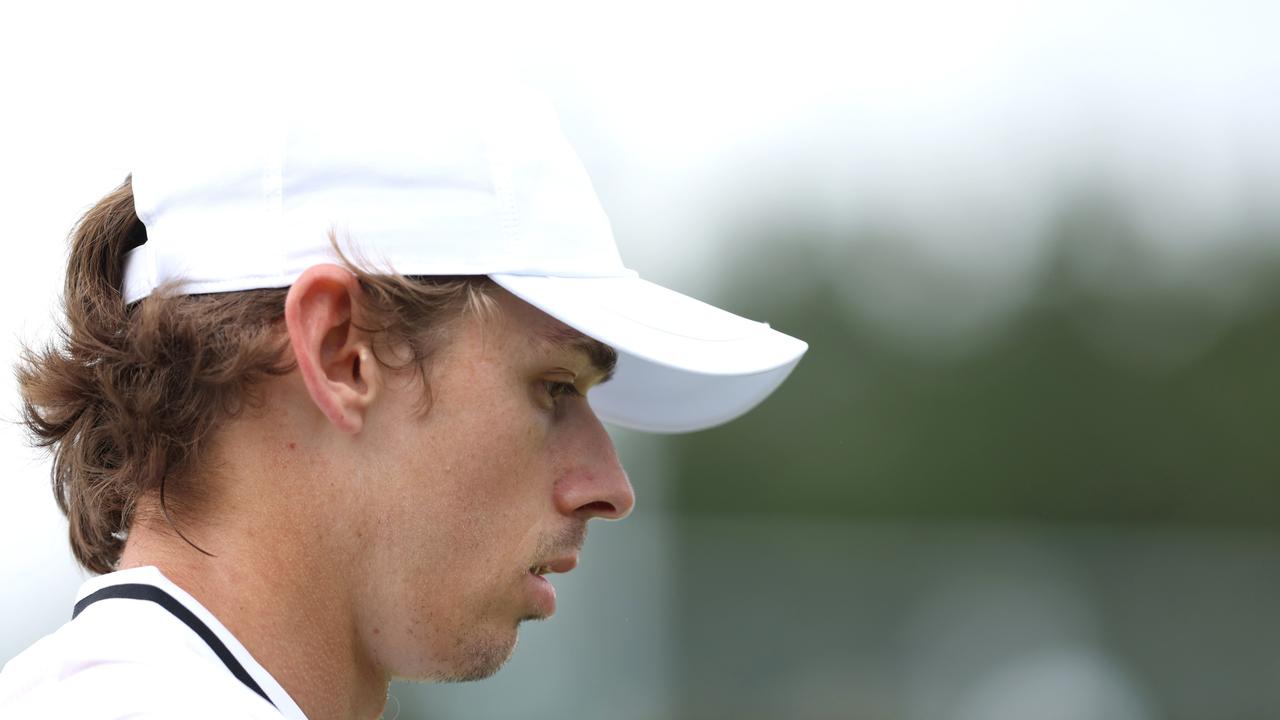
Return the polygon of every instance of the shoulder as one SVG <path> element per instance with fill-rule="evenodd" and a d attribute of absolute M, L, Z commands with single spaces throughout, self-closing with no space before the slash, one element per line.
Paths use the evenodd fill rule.
<path fill-rule="evenodd" d="M 0 673 L 0 717 L 99 720 L 162 718 L 241 718 L 279 720 L 281 716 L 272 706 L 244 688 L 199 646 L 192 643 L 192 636 L 178 620 L 149 603 L 121 602 L 91 606 L 78 618 L 37 642 L 7 663 Z"/>

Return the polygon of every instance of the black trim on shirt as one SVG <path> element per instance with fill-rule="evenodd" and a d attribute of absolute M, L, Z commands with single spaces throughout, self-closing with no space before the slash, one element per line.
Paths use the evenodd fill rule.
<path fill-rule="evenodd" d="M 109 586 L 92 593 L 75 604 L 72 620 L 76 618 L 86 607 L 101 600 L 112 598 L 119 598 L 151 601 L 159 605 L 185 624 L 203 640 L 237 679 L 269 703 L 274 704 L 261 688 L 213 631 L 190 610 L 179 601 L 161 589 L 152 585 L 132 583 Z"/>

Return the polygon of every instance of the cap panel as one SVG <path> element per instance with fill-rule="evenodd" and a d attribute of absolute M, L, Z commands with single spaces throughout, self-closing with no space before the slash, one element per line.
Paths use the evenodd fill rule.
<path fill-rule="evenodd" d="M 583 167 L 561 134 L 551 105 L 537 94 L 505 82 L 474 84 L 440 81 L 413 88 L 353 87 L 296 88 L 275 102 L 257 107 L 251 116 L 205 111 L 171 118 L 151 138 L 133 173 L 137 210 L 147 227 L 155 277 L 126 276 L 129 303 L 169 279 L 185 278 L 184 292 L 192 293 L 287 285 L 312 264 L 335 261 L 327 238 L 333 230 L 351 255 L 405 274 L 471 274 L 506 273 L 612 276 L 626 273 L 605 216 Z"/>
<path fill-rule="evenodd" d="M 180 279 L 189 291 L 212 291 L 233 278 L 231 290 L 265 286 L 260 279 L 279 276 L 284 271 L 279 232 L 279 172 L 281 149 L 263 132 L 257 118 L 204 107 L 192 108 L 189 122 L 172 110 L 150 125 L 145 145 L 138 147 L 132 177 L 135 211 L 147 227 L 147 243 L 128 254 L 150 256 L 146 263 L 125 262 L 125 302 L 134 302 L 162 283 Z M 145 267 L 152 272 L 140 278 L 135 273 Z"/>
<path fill-rule="evenodd" d="M 299 273 L 314 263 L 333 261 L 325 237 L 332 230 L 354 255 L 379 264 L 396 264 L 395 259 L 414 259 L 441 274 L 455 272 L 470 249 L 469 263 L 485 265 L 486 255 L 504 255 L 510 252 L 500 229 L 493 183 L 485 157 L 485 144 L 474 105 L 454 102 L 425 113 L 420 103 L 388 102 L 356 95 L 337 102 L 330 96 L 308 95 L 294 98 L 284 138 L 284 241 L 290 270 Z"/>
<path fill-rule="evenodd" d="M 506 98 L 506 106 L 501 112 L 502 118 L 518 118 L 518 122 L 504 122 L 494 128 L 490 138 L 490 159 L 505 221 L 523 254 L 537 257 L 541 267 L 562 268 L 558 274 L 574 275 L 621 274 L 624 267 L 613 238 L 612 228 L 599 202 L 586 170 L 564 137 L 553 109 L 545 98 L 525 90 Z"/>

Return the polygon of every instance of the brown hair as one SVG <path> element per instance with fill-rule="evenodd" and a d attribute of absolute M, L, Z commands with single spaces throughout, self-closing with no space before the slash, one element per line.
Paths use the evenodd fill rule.
<path fill-rule="evenodd" d="M 40 350 L 24 347 L 16 367 L 24 423 L 34 444 L 52 450 L 52 488 L 59 507 L 68 518 L 70 543 L 77 561 L 94 573 L 110 572 L 118 562 L 140 495 L 158 492 L 162 513 L 176 533 L 165 498 L 166 485 L 185 486 L 198 496 L 197 474 L 218 426 L 255 402 L 254 389 L 266 378 L 292 371 L 282 313 L 288 287 L 184 296 L 174 283 L 126 307 L 121 290 L 125 252 L 147 241 L 145 227 L 135 214 L 130 177 L 83 215 L 72 231 L 63 300 L 64 316 L 54 340 Z M 338 252 L 341 262 L 358 277 L 364 291 L 358 311 L 361 327 L 376 333 L 379 342 L 405 348 L 425 379 L 425 363 L 451 320 L 469 311 L 490 311 L 492 282 L 483 276 L 414 278 L 363 269 Z"/>

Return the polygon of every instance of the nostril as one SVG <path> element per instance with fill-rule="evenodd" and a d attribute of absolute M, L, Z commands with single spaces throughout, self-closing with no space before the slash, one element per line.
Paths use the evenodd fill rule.
<path fill-rule="evenodd" d="M 604 501 L 595 501 L 582 506 L 578 508 L 577 514 L 582 517 L 613 516 L 618 514 L 616 507 L 611 503 Z"/>

